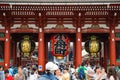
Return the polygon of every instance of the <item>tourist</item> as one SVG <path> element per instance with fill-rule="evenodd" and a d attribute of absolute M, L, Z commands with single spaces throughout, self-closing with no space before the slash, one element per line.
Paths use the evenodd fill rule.
<path fill-rule="evenodd" d="M 78 80 L 76 76 L 76 72 L 74 68 L 71 68 L 70 70 L 71 76 L 71 80 Z"/>
<path fill-rule="evenodd" d="M 14 78 L 9 74 L 9 70 L 6 70 L 5 73 L 5 80 L 14 80 Z"/>
<path fill-rule="evenodd" d="M 120 80 L 120 65 L 119 68 L 117 72 L 118 78 Z"/>
<path fill-rule="evenodd" d="M 107 80 L 117 80 L 115 69 L 112 67 L 111 66 L 108 70 L 107 76 Z"/>
<path fill-rule="evenodd" d="M 15 73 L 14 80 L 25 80 L 25 77 L 22 71 L 22 66 L 19 66 L 18 69 L 18 73 L 16 75 Z"/>
<path fill-rule="evenodd" d="M 60 80 L 56 78 L 54 74 L 55 70 L 59 69 L 57 65 L 52 62 L 48 62 L 45 67 L 46 67 L 46 70 L 44 74 L 42 75 L 41 76 L 38 80 Z"/>
<path fill-rule="evenodd" d="M 5 80 L 5 78 L 4 71 L 2 66 L 0 66 L 0 80 Z"/>
<path fill-rule="evenodd" d="M 13 70 L 14 71 L 12 64 L 9 69 L 7 70 L 9 70 L 9 74 L 12 76 L 14 76 Z"/>
<path fill-rule="evenodd" d="M 85 62 L 83 62 L 80 67 L 79 66 L 77 73 L 78 71 L 78 76 L 80 80 L 86 80 L 86 72 L 87 68 L 85 66 Z"/>
<path fill-rule="evenodd" d="M 28 76 L 28 70 L 27 66 L 24 66 L 23 71 L 24 76 L 25 74 L 25 80 L 27 80 Z"/>
<path fill-rule="evenodd" d="M 13 76 L 18 73 L 18 67 L 16 66 L 14 66 L 13 71 Z"/>
<path fill-rule="evenodd" d="M 107 80 L 107 73 L 105 72 L 105 68 L 102 67 L 101 70 L 101 76 L 100 80 Z"/>
<path fill-rule="evenodd" d="M 102 75 L 101 73 L 101 69 L 98 65 L 95 69 L 94 79 L 92 80 L 100 80 Z"/>
<path fill-rule="evenodd" d="M 109 66 L 114 69 L 115 75 L 117 73 L 116 68 L 116 67 L 113 63 L 112 66 Z"/>
<path fill-rule="evenodd" d="M 64 80 L 70 80 L 70 73 L 68 72 L 68 68 L 64 68 L 63 79 Z"/>
<path fill-rule="evenodd" d="M 87 64 L 87 65 L 86 69 L 87 67 L 86 75 L 86 79 L 88 80 L 92 80 L 94 77 L 95 71 L 93 70 L 91 65 L 89 61 Z"/>
<path fill-rule="evenodd" d="M 32 67 L 30 66 L 28 66 L 28 76 L 29 78 L 32 72 Z"/>
<path fill-rule="evenodd" d="M 38 80 L 38 73 L 37 69 L 33 68 L 33 69 L 30 76 L 29 80 Z"/>
<path fill-rule="evenodd" d="M 54 74 L 58 80 L 63 80 L 63 77 L 60 69 L 55 70 L 55 73 Z"/>
<path fill-rule="evenodd" d="M 1 65 L 0 67 L 0 71 L 3 71 L 3 67 Z"/>

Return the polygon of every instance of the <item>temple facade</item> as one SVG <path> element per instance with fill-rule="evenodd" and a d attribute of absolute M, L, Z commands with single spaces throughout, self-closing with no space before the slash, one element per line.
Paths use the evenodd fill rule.
<path fill-rule="evenodd" d="M 84 47 L 82 43 L 87 41 L 89 37 L 94 36 L 98 37 L 98 39 L 102 44 L 102 48 L 99 53 L 99 62 L 105 66 L 114 64 L 115 65 L 120 65 L 120 12 L 120 1 L 118 0 L 63 0 L 65 1 L 59 0 L 33 0 L 35 1 L 29 0 L 19 0 L 21 1 L 13 0 L 0 0 L 0 65 L 5 67 L 4 68 L 6 69 L 10 67 L 10 64 L 16 64 L 21 65 L 19 64 L 25 63 L 24 57 L 22 62 L 22 54 L 20 50 L 18 45 L 23 38 L 23 36 L 28 35 L 35 43 L 36 41 L 37 46 L 35 48 L 37 55 L 37 63 L 42 71 L 46 70 L 45 69 L 45 63 L 50 60 L 48 59 L 54 60 L 55 57 L 49 58 L 51 56 L 56 56 L 59 58 L 57 59 L 62 59 L 67 56 L 71 54 L 72 54 L 71 59 L 77 68 L 82 62 L 82 51 Z M 55 45 L 54 42 L 56 39 L 61 40 L 60 44 L 62 44 L 65 49 L 61 49 L 61 51 L 52 48 L 55 46 L 59 48 L 57 42 Z M 64 55 L 62 56 L 57 54 L 52 53 L 50 49 L 54 49 L 52 51 L 56 51 L 56 53 L 60 53 Z M 67 37 L 68 37 L 72 47 L 69 45 L 66 47 L 68 43 L 64 43 L 68 42 Z M 57 39 L 51 36 L 57 35 L 58 34 L 60 35 Z M 51 47 L 51 40 L 53 40 L 53 47 Z M 64 52 L 68 50 L 68 52 L 64 53 Z M 30 55 L 33 53 L 31 51 Z"/>

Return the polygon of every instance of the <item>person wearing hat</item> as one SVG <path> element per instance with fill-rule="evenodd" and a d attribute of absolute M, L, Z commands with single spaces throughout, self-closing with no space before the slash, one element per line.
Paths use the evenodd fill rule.
<path fill-rule="evenodd" d="M 46 69 L 45 74 L 41 76 L 38 80 L 58 80 L 55 76 L 54 74 L 55 70 L 59 69 L 57 65 L 52 62 L 48 62 L 45 67 L 46 67 Z"/>

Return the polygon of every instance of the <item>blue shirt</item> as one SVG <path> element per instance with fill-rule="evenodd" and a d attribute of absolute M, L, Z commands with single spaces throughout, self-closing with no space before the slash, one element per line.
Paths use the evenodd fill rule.
<path fill-rule="evenodd" d="M 58 80 L 52 73 L 46 74 L 45 72 L 45 74 L 41 76 L 38 80 Z"/>

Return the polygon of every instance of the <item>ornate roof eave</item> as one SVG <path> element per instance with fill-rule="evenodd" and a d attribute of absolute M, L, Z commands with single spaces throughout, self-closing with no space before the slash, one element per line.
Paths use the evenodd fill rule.
<path fill-rule="evenodd" d="M 91 2 L 93 3 L 88 2 L 82 3 L 84 2 L 80 3 L 82 2 L 72 2 L 74 3 L 70 2 L 51 2 L 53 3 L 47 2 L 1 2 L 0 0 L 0 4 L 4 4 L 15 5 L 105 5 L 116 4 L 120 4 L 120 1 L 116 2 Z"/>
<path fill-rule="evenodd" d="M 0 0 L 0 2 L 9 3 L 116 3 L 120 2 L 120 0 Z"/>
<path fill-rule="evenodd" d="M 23 10 L 24 11 L 54 11 L 52 10 L 57 11 L 119 11 L 120 9 L 120 4 L 118 3 L 114 4 L 108 3 L 95 3 L 97 4 L 93 3 L 95 4 L 91 3 L 85 3 L 87 4 L 78 3 L 59 3 L 61 4 L 57 3 L 35 3 L 37 4 L 33 3 L 6 3 L 8 4 L 4 3 L 0 3 L 0 10 L 6 11 L 7 10 L 12 10 L 17 11 L 15 10 L 19 11 Z M 63 5 L 65 6 L 60 6 Z M 48 7 L 49 5 L 49 9 Z"/>

